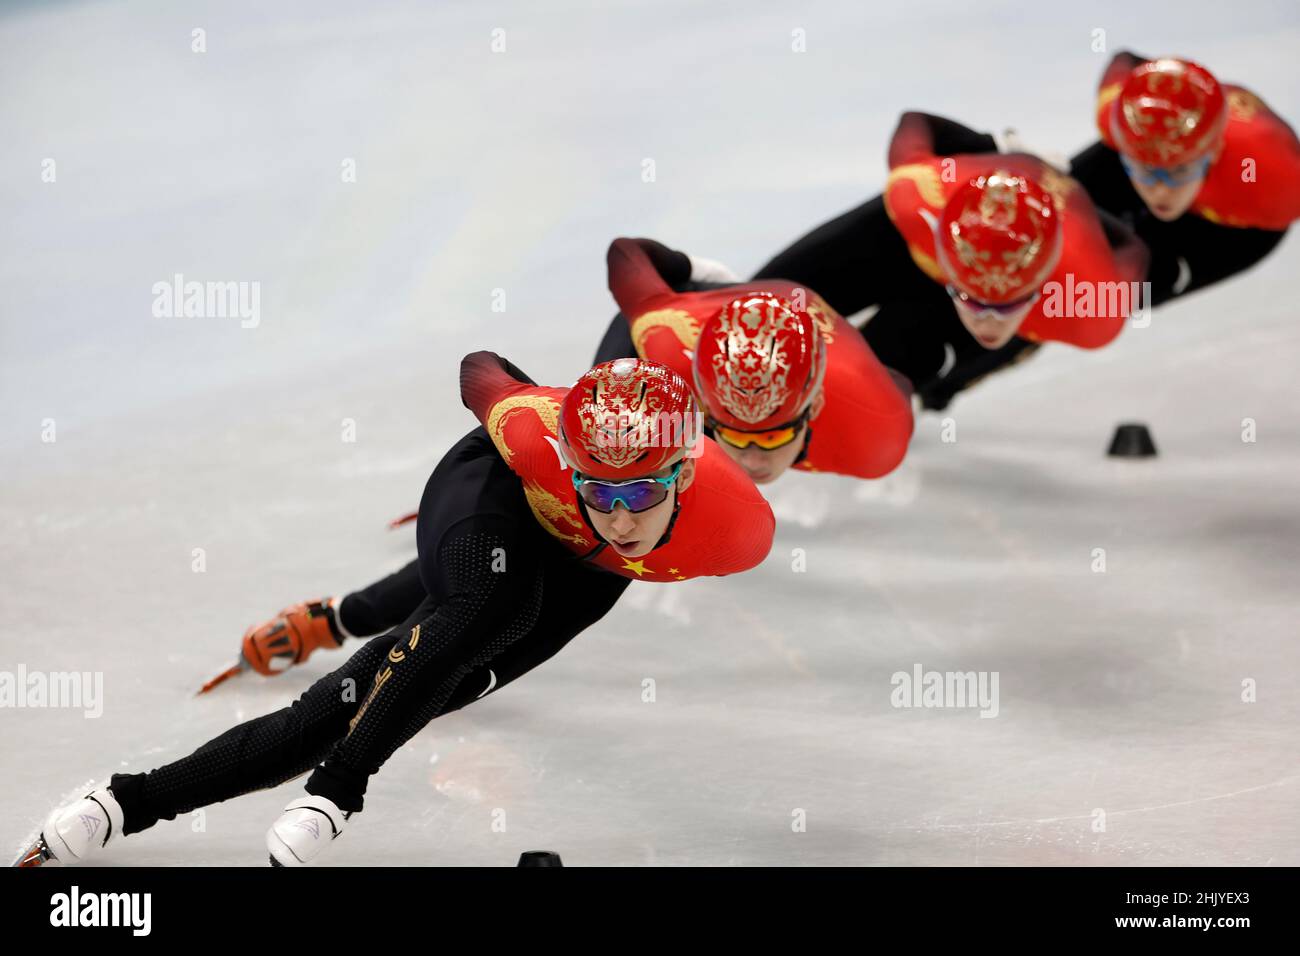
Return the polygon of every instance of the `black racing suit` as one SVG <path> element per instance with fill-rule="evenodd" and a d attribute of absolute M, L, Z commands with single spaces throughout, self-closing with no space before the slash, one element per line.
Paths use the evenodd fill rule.
<path fill-rule="evenodd" d="M 343 810 L 360 811 L 367 782 L 393 752 L 433 719 L 509 683 L 558 652 L 568 641 L 606 614 L 627 586 L 629 580 L 582 562 L 541 528 L 528 507 L 519 478 L 506 465 L 481 426 L 453 446 L 429 478 L 420 505 L 417 532 L 419 558 L 412 567 L 423 592 L 400 626 L 367 642 L 335 671 L 320 679 L 288 707 L 238 725 L 179 760 L 145 774 L 114 774 L 111 786 L 125 813 L 124 833 L 133 833 L 193 809 L 280 784 L 314 768 L 305 790 L 331 799 Z M 411 567 L 387 580 L 397 598 L 378 600 L 376 620 L 390 619 L 415 592 Z"/>

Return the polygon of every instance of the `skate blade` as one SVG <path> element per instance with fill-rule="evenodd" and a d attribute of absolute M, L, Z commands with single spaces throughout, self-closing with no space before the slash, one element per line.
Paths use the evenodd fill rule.
<path fill-rule="evenodd" d="M 42 834 L 35 843 L 16 860 L 10 866 L 26 868 L 40 866 L 51 860 L 55 859 L 50 851 Z"/>
<path fill-rule="evenodd" d="M 238 663 L 230 667 L 207 682 L 197 691 L 195 696 L 199 696 L 209 692 L 214 688 L 232 677 L 237 676 L 250 667 L 242 655 Z"/>

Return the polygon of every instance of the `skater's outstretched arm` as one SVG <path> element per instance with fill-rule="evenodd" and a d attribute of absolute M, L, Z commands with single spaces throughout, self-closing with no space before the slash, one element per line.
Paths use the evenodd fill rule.
<path fill-rule="evenodd" d="M 367 638 L 384 633 L 403 623 L 427 596 L 420 578 L 418 560 L 413 559 L 400 569 L 359 590 L 348 593 L 338 603 L 338 624 L 345 637 Z"/>
<path fill-rule="evenodd" d="M 420 578 L 417 561 L 413 560 L 404 567 L 364 588 L 344 596 L 308 600 L 283 609 L 271 619 L 248 629 L 242 639 L 240 666 L 266 676 L 274 676 L 309 659 L 316 650 L 341 648 L 347 638 L 368 638 L 387 632 L 407 619 L 427 595 Z M 213 689 L 227 674 L 204 686 L 204 691 Z M 238 673 L 238 668 L 232 668 L 228 674 Z"/>
<path fill-rule="evenodd" d="M 890 168 L 929 160 L 936 156 L 950 156 L 960 154 L 998 152 L 998 143 L 992 134 L 978 132 L 950 119 L 918 111 L 910 111 L 903 113 L 891 139 L 888 158 Z"/>
<path fill-rule="evenodd" d="M 406 621 L 427 595 L 419 574 L 418 561 L 413 560 L 402 568 L 364 588 L 344 596 L 309 600 L 287 607 L 269 620 L 249 628 L 243 636 L 238 664 L 203 686 L 201 693 L 211 690 L 229 677 L 250 669 L 264 676 L 276 676 L 292 666 L 306 662 L 316 650 L 341 648 L 348 638 L 368 638 L 382 634 Z"/>
<path fill-rule="evenodd" d="M 592 364 L 600 364 L 621 357 L 638 357 L 631 335 L 629 316 L 645 311 L 645 304 L 656 297 L 716 287 L 740 281 L 726 266 L 714 260 L 694 256 L 674 250 L 655 240 L 620 238 L 610 244 L 607 254 L 607 279 L 609 288 L 621 310 L 612 320 L 598 348 Z"/>
<path fill-rule="evenodd" d="M 607 278 L 609 290 L 624 313 L 639 311 L 645 301 L 657 296 L 670 294 L 691 279 L 691 264 L 688 256 L 651 239 L 618 238 L 612 242 L 607 252 Z"/>

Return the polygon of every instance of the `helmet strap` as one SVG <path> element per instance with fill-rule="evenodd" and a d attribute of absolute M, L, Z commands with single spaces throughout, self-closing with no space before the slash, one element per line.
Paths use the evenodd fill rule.
<path fill-rule="evenodd" d="M 661 537 L 652 550 L 659 548 L 668 543 L 671 538 L 672 532 L 678 517 L 681 505 L 680 491 L 674 487 L 674 504 L 673 513 L 663 535 Z"/>
<path fill-rule="evenodd" d="M 801 464 L 807 457 L 811 443 L 813 431 L 811 420 L 808 420 L 805 424 L 805 434 L 802 449 L 791 466 Z"/>

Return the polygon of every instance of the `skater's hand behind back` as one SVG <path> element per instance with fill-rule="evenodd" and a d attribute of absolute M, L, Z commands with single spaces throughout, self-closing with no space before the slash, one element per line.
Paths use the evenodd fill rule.
<path fill-rule="evenodd" d="M 336 610 L 332 599 L 321 599 L 297 604 L 283 610 L 272 619 L 249 629 L 244 635 L 241 654 L 251 669 L 265 676 L 273 676 L 292 666 L 304 662 L 318 648 L 336 648 L 343 642 L 336 625 Z"/>

